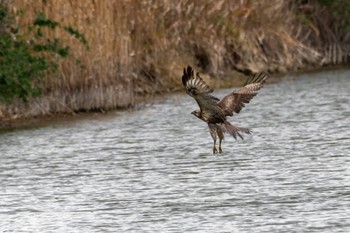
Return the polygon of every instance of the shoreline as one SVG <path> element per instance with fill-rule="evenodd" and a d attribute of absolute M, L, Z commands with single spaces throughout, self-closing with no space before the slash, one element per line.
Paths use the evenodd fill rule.
<path fill-rule="evenodd" d="M 0 133 L 13 130 L 20 129 L 34 128 L 38 127 L 47 126 L 54 124 L 59 124 L 63 122 L 74 122 L 79 121 L 85 119 L 94 118 L 107 117 L 119 112 L 131 112 L 136 111 L 143 108 L 145 105 L 150 104 L 164 96 L 171 94 L 169 91 L 168 93 L 164 93 L 154 96 L 141 97 L 137 98 L 136 102 L 133 106 L 122 108 L 118 108 L 107 110 L 82 111 L 68 112 L 64 112 L 47 115 L 38 116 L 21 118 L 10 119 L 0 120 Z M 172 93 L 180 93 L 180 89 L 179 91 Z"/>
<path fill-rule="evenodd" d="M 33 85 L 41 89 L 41 96 L 29 97 L 27 103 L 15 100 L 9 106 L 0 102 L 0 128 L 28 123 L 37 118 L 57 118 L 87 112 L 107 112 L 117 109 L 128 109 L 155 97 L 182 90 L 180 78 L 184 67 L 190 65 L 203 76 L 208 85 L 216 89 L 238 85 L 243 81 L 243 75 L 259 72 L 265 72 L 278 76 L 334 69 L 350 65 L 349 15 L 344 13 L 344 9 L 350 9 L 350 5 L 341 5 L 328 1 L 301 1 L 297 2 L 274 0 L 268 2 L 262 1 L 241 1 L 234 4 L 228 0 L 219 1 L 211 0 L 202 2 L 194 0 L 175 2 L 153 2 L 149 4 L 145 1 L 104 1 L 88 2 L 80 0 L 74 1 L 63 0 L 59 2 L 35 0 L 30 2 L 15 0 L 8 2 L 9 14 L 13 16 L 11 27 L 24 29 L 33 24 L 33 20 L 42 12 L 61 25 L 76 28 L 84 35 L 89 45 L 89 50 L 84 49 L 80 43 L 60 30 L 52 31 L 43 29 L 46 40 L 58 40 L 70 47 L 73 60 L 57 60 L 57 72 L 41 79 L 31 79 Z M 3 81 L 8 87 L 16 83 L 16 77 L 12 77 L 9 83 Z M 74 59 L 80 60 L 78 66 Z M 61 12 L 67 12 L 63 18 Z"/>
<path fill-rule="evenodd" d="M 117 112 L 123 112 L 127 111 L 132 112 L 144 108 L 145 105 L 150 104 L 158 100 L 163 97 L 168 95 L 181 93 L 183 90 L 180 88 L 172 92 L 170 91 L 153 95 L 143 96 L 135 96 L 135 103 L 132 107 L 118 108 L 112 109 L 104 111 L 105 110 L 83 111 L 74 111 L 73 113 L 65 112 L 47 115 L 31 117 L 10 119 L 0 120 L 0 133 L 21 129 L 28 129 L 53 125 L 62 123 L 67 122 L 73 123 L 80 120 L 89 119 L 109 117 L 113 115 Z M 272 77 L 268 83 L 273 83 L 278 82 L 287 75 L 298 76 L 307 73 L 328 72 L 326 71 L 345 70 L 350 69 L 350 66 L 330 66 L 328 67 L 322 67 L 315 69 L 309 69 L 294 71 L 295 72 L 273 74 Z M 240 85 L 236 85 L 243 82 L 241 81 L 237 81 L 237 79 L 231 79 L 230 82 L 225 83 L 220 81 L 215 84 L 211 83 L 211 86 L 215 89 L 228 88 L 238 86 Z M 179 84 L 180 82 L 180 76 L 179 78 Z"/>

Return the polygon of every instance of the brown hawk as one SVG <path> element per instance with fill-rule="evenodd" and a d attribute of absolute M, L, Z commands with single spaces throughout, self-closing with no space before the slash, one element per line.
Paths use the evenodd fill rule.
<path fill-rule="evenodd" d="M 184 71 L 182 78 L 183 85 L 186 89 L 186 93 L 194 98 L 199 106 L 200 109 L 191 113 L 208 124 L 209 130 L 214 142 L 213 149 L 213 153 L 222 153 L 221 143 L 224 137 L 224 133 L 228 133 L 236 139 L 239 137 L 243 140 L 243 133 L 249 134 L 252 132 L 247 128 L 236 127 L 227 121 L 227 116 L 233 116 L 233 113 L 239 113 L 246 103 L 249 103 L 252 98 L 256 95 L 258 90 L 261 89 L 268 77 L 265 73 L 255 74 L 247 80 L 244 86 L 234 91 L 227 95 L 221 100 L 212 95 L 213 90 L 203 80 L 197 72 L 196 77 L 192 68 L 189 65 Z M 219 139 L 219 150 L 217 150 L 216 145 L 217 136 Z"/>

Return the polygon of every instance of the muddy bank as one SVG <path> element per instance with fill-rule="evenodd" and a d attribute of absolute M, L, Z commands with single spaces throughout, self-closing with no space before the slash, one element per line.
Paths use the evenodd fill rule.
<path fill-rule="evenodd" d="M 323 5 L 316 1 L 284 1 L 280 0 L 266 1 L 202 1 L 190 0 L 178 2 L 174 1 L 135 1 L 131 0 L 113 1 L 49 1 L 33 0 L 30 4 L 24 1 L 14 0 L 9 2 L 10 8 L 13 12 L 24 11 L 15 18 L 18 25 L 28 25 L 38 12 L 44 12 L 48 17 L 58 21 L 64 25 L 70 25 L 82 31 L 89 42 L 90 50 L 86 51 L 71 38 L 58 32 L 46 32 L 50 35 L 60 38 L 71 45 L 73 54 L 84 64 L 85 69 L 66 61 L 61 62 L 56 76 L 47 78 L 40 84 L 43 88 L 42 96 L 29 99 L 28 103 L 17 101 L 10 105 L 0 104 L 0 121 L 4 122 L 60 114 L 74 114 L 78 112 L 103 111 L 119 108 L 128 108 L 143 98 L 180 90 L 182 69 L 189 64 L 196 68 L 212 86 L 219 87 L 229 86 L 239 82 L 243 75 L 261 71 L 278 74 L 294 71 L 318 69 L 331 66 L 347 65 L 350 61 L 350 40 L 349 19 L 343 16 L 341 22 L 334 12 L 336 8 Z"/>

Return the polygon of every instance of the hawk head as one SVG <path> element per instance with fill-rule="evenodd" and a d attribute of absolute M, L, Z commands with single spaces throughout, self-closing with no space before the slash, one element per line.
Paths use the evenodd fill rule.
<path fill-rule="evenodd" d="M 190 113 L 197 117 L 201 119 L 202 119 L 202 115 L 200 110 L 196 110 Z"/>
<path fill-rule="evenodd" d="M 201 111 L 200 110 L 196 110 L 190 113 L 192 114 L 203 121 L 209 123 L 209 120 L 208 115 L 207 115 Z"/>

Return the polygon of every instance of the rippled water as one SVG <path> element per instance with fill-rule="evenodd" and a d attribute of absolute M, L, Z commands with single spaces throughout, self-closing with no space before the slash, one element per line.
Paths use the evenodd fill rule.
<path fill-rule="evenodd" d="M 212 140 L 205 124 L 189 113 L 197 108 L 193 99 L 184 94 L 173 95 L 135 112 L 116 112 L 107 116 L 93 117 L 79 121 L 58 123 L 42 127 L 0 133 L 0 232 L 313 232 L 350 232 L 350 219 L 350 75 L 350 71 L 330 71 L 285 78 L 279 83 L 267 85 L 239 115 L 231 120 L 235 125 L 253 128 L 253 134 L 242 141 L 235 141 L 227 136 L 224 142 L 222 155 L 212 155 Z M 219 90 L 216 95 L 221 96 L 230 90 Z"/>

